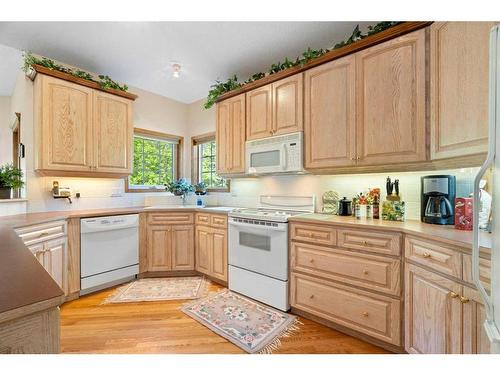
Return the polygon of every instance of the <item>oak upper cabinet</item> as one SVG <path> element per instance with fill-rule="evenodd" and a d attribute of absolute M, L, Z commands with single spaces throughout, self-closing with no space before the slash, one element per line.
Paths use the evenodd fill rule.
<path fill-rule="evenodd" d="M 38 75 L 35 90 L 35 115 L 36 121 L 35 130 L 38 140 L 37 147 L 36 168 L 40 170 L 50 170 L 88 172 L 93 168 L 93 144 L 92 123 L 93 89 L 55 78 L 43 75 Z"/>
<path fill-rule="evenodd" d="M 305 80 L 304 131 L 305 169 L 324 168 L 354 165 L 355 159 L 355 56 L 351 55 L 306 71 L 304 76 Z"/>
<path fill-rule="evenodd" d="M 100 172 L 130 174 L 132 172 L 131 168 L 133 127 L 132 122 L 132 101 L 103 92 L 94 91 L 94 137 L 96 146 L 94 152 L 95 170 Z"/>
<path fill-rule="evenodd" d="M 272 127 L 273 135 L 278 135 L 301 131 L 303 130 L 303 74 L 301 73 L 278 81 L 272 84 Z"/>
<path fill-rule="evenodd" d="M 460 301 L 461 285 L 448 279 L 410 264 L 406 264 L 405 273 L 405 350 L 410 353 L 435 354 L 461 354 L 462 318 L 462 305 Z"/>
<path fill-rule="evenodd" d="M 267 85 L 246 93 L 246 121 L 247 125 L 246 130 L 246 139 L 251 140 L 268 137 L 273 135 L 272 116 L 272 111 L 273 107 L 272 102 L 272 84 Z"/>
<path fill-rule="evenodd" d="M 34 114 L 36 151 L 35 168 L 41 175 L 97 177 L 121 177 L 132 173 L 132 100 L 47 75 L 37 74 L 35 81 L 34 99 L 35 109 Z"/>
<path fill-rule="evenodd" d="M 217 103 L 216 107 L 217 125 L 216 132 L 217 154 L 217 170 L 219 174 L 239 174 L 244 173 L 245 169 L 245 93 Z"/>
<path fill-rule="evenodd" d="M 488 128 L 489 43 L 490 29 L 496 23 L 490 22 L 435 22 L 430 26 L 431 73 L 431 159 L 439 159 L 487 152 Z"/>
<path fill-rule="evenodd" d="M 246 98 L 247 140 L 251 140 L 300 131 L 303 129 L 303 75 L 300 73 L 248 92 Z"/>
<path fill-rule="evenodd" d="M 357 165 L 370 165 L 426 161 L 425 79 L 426 47 L 425 30 L 419 30 L 369 48 L 356 53 L 357 141 Z"/>

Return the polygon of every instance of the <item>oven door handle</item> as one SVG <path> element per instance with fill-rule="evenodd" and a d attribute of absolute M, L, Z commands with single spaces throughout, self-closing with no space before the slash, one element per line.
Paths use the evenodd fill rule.
<path fill-rule="evenodd" d="M 231 226 L 245 228 L 250 228 L 255 230 L 259 230 L 267 232 L 272 231 L 278 231 L 282 232 L 287 230 L 287 225 L 279 222 L 277 227 L 273 226 L 267 226 L 256 224 L 245 223 L 235 222 L 230 222 L 229 225 Z"/>

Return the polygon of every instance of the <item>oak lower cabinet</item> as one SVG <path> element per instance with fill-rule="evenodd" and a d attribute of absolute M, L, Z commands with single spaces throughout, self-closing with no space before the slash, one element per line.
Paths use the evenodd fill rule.
<path fill-rule="evenodd" d="M 361 231 L 351 228 L 326 224 L 318 224 L 309 222 L 291 221 L 290 228 L 291 269 L 290 284 L 290 304 L 296 313 L 304 312 L 333 324 L 336 329 L 344 328 L 350 333 L 355 332 L 395 351 L 402 351 L 402 311 L 401 234 L 382 231 Z"/>
<path fill-rule="evenodd" d="M 405 349 L 410 353 L 433 354 L 482 354 L 489 353 L 489 342 L 482 327 L 485 317 L 485 310 L 477 291 L 460 283 L 412 264 L 407 264 L 405 272 Z"/>
<path fill-rule="evenodd" d="M 67 246 L 66 221 L 55 221 L 16 229 L 16 232 L 39 262 L 56 282 L 63 291 L 68 295 L 67 284 L 67 261 L 68 257 Z"/>
<path fill-rule="evenodd" d="M 241 174 L 245 172 L 245 142 L 246 138 L 245 131 L 245 93 L 237 96 L 227 99 L 216 104 L 216 136 L 217 158 L 217 172 L 220 174 Z"/>
<path fill-rule="evenodd" d="M 228 281 L 228 253 L 227 217 L 224 215 L 214 215 L 197 213 L 196 218 L 196 232 L 195 236 L 196 258 L 196 270 L 199 272 L 224 282 Z M 207 222 L 212 224 L 211 226 L 204 224 Z"/>
<path fill-rule="evenodd" d="M 147 254 L 148 266 L 147 270 L 151 272 L 162 271 L 194 270 L 194 229 L 193 225 L 149 225 L 147 231 Z"/>
<path fill-rule="evenodd" d="M 431 124 L 431 159 L 440 159 L 482 153 L 486 153 L 488 137 L 488 97 L 489 75 L 489 45 L 490 31 L 495 22 L 434 22 L 430 27 L 430 54 Z"/>
<path fill-rule="evenodd" d="M 39 73 L 35 78 L 34 89 L 35 155 L 35 170 L 42 175 L 86 177 L 121 177 L 132 173 L 132 142 L 133 136 L 132 113 L 132 100 L 104 92 L 61 79 Z"/>

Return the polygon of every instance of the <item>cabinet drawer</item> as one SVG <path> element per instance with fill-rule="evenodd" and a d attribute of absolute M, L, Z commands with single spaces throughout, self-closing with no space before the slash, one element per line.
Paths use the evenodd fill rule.
<path fill-rule="evenodd" d="M 334 228 L 328 226 L 324 226 L 312 224 L 292 223 L 291 228 L 291 234 L 290 236 L 292 240 L 311 242 L 315 244 L 328 245 L 332 246 L 336 244 L 336 232 Z"/>
<path fill-rule="evenodd" d="M 487 290 L 491 290 L 491 260 L 483 258 L 479 258 L 479 269 L 480 279 L 483 285 Z M 463 280 L 471 284 L 474 284 L 472 273 L 472 259 L 470 255 L 463 255 Z"/>
<path fill-rule="evenodd" d="M 462 278 L 462 267 L 461 254 L 460 252 L 447 247 L 442 246 L 432 242 L 426 241 L 411 237 L 406 237 L 405 244 L 405 258 L 421 265 L 426 266 L 435 270 L 458 278 Z"/>
<path fill-rule="evenodd" d="M 210 214 L 200 213 L 196 213 L 196 224 L 199 225 L 210 225 Z"/>
<path fill-rule="evenodd" d="M 210 215 L 210 224 L 212 227 L 219 228 L 227 228 L 227 216 L 223 215 Z"/>
<path fill-rule="evenodd" d="M 401 304 L 399 300 L 367 292 L 363 292 L 357 289 L 299 274 L 292 272 L 291 277 L 291 306 L 310 313 L 378 339 L 398 346 L 401 345 Z"/>
<path fill-rule="evenodd" d="M 192 213 L 184 212 L 166 212 L 164 213 L 152 213 L 148 215 L 148 224 L 192 224 L 194 221 L 194 217 Z"/>
<path fill-rule="evenodd" d="M 401 263 L 399 259 L 359 253 L 332 248 L 322 247 L 308 244 L 292 243 L 291 249 L 292 259 L 291 266 L 293 271 L 305 272 L 315 276 L 319 276 L 381 292 L 391 294 L 400 298 L 401 288 L 401 275 L 400 271 Z"/>
<path fill-rule="evenodd" d="M 16 232 L 26 245 L 29 246 L 36 243 L 57 238 L 66 235 L 66 221 L 55 221 L 57 222 L 52 222 L 16 229 Z"/>
<path fill-rule="evenodd" d="M 348 229 L 337 229 L 338 237 L 338 246 L 349 249 L 366 251 L 389 255 L 399 256 L 401 253 L 401 234 L 397 233 L 393 233 L 369 231 L 363 231 Z"/>

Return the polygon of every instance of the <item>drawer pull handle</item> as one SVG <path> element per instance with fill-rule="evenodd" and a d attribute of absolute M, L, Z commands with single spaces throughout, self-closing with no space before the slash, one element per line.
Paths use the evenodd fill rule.
<path fill-rule="evenodd" d="M 449 294 L 450 297 L 453 298 L 457 298 L 459 295 L 456 293 L 452 291 L 450 291 Z"/>
<path fill-rule="evenodd" d="M 365 317 L 368 317 L 369 315 L 369 313 L 365 311 L 366 312 L 364 312 L 361 314 Z"/>
<path fill-rule="evenodd" d="M 469 302 L 469 298 L 461 296 L 460 297 L 460 302 L 464 304 Z"/>
<path fill-rule="evenodd" d="M 366 275 L 370 274 L 369 273 L 369 271 L 367 270 L 363 270 L 363 274 Z"/>
<path fill-rule="evenodd" d="M 364 240 L 366 241 L 363 241 L 363 245 L 368 246 L 369 245 L 368 241 Z"/>
<path fill-rule="evenodd" d="M 314 264 L 314 259 L 311 258 L 309 262 L 312 264 L 313 262 Z"/>
<path fill-rule="evenodd" d="M 39 238 L 42 237 L 47 236 L 51 233 L 47 232 L 43 232 L 38 236 Z"/>
<path fill-rule="evenodd" d="M 424 252 L 423 255 L 424 258 L 431 258 L 431 254 L 427 252 Z"/>

